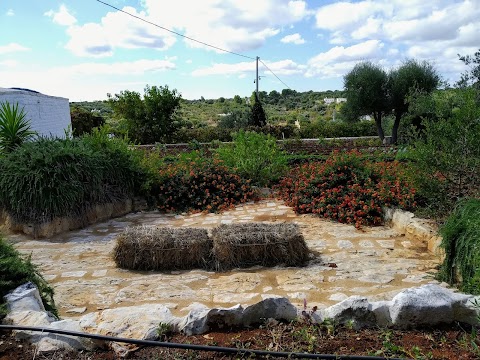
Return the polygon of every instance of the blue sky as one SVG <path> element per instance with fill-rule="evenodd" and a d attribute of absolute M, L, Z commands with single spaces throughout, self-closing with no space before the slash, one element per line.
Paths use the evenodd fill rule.
<path fill-rule="evenodd" d="M 198 40 L 253 58 L 257 56 L 290 88 L 298 91 L 338 89 L 343 88 L 343 77 L 358 61 L 369 60 L 389 69 L 411 58 L 431 61 L 447 81 L 454 82 L 466 68 L 458 59 L 457 54 L 472 54 L 480 48 L 480 0 L 364 0 L 358 1 L 284 0 L 104 0 L 109 4 L 159 25 Z M 167 85 L 178 90 L 186 99 L 229 97 L 236 95 L 247 96 L 255 89 L 255 60 L 219 51 L 190 41 L 126 15 L 95 0 L 0 0 L 0 87 L 25 87 L 51 95 L 67 97 L 72 101 L 107 99 L 107 93 L 117 93 L 122 90 L 134 90 L 142 93 L 145 85 Z M 260 63 L 260 91 L 282 90 L 287 87 Z"/>

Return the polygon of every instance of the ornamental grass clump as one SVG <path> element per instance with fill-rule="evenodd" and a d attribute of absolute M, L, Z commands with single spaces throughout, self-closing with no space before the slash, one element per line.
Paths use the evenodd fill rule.
<path fill-rule="evenodd" d="M 145 271 L 156 270 L 186 270 L 200 268 L 207 269 L 211 269 L 211 256 L 212 242 L 209 237 L 206 229 L 194 228 L 173 228 L 149 226 L 138 226 L 125 229 L 117 238 L 117 242 L 114 251 L 113 258 L 118 267 L 133 270 L 141 270 Z"/>
<path fill-rule="evenodd" d="M 106 134 L 97 133 L 74 139 L 40 138 L 35 141 L 24 143 L 11 152 L 0 157 L 0 204 L 15 221 L 36 224 L 47 222 L 57 217 L 70 216 L 82 216 L 88 208 L 99 204 L 108 203 L 129 198 L 139 191 L 144 175 L 138 155 L 121 140 L 108 138 Z"/>
<path fill-rule="evenodd" d="M 383 223 L 382 207 L 387 206 L 398 207 L 408 210 L 415 207 L 415 189 L 409 185 L 399 163 L 373 163 L 365 160 L 359 152 L 354 151 L 347 153 L 336 153 L 332 155 L 324 162 L 318 162 L 301 165 L 293 169 L 290 174 L 281 180 L 277 188 L 279 196 L 299 214 L 311 213 L 344 223 L 353 224 L 358 228 L 364 225 L 379 225 Z"/>
<path fill-rule="evenodd" d="M 265 266 L 274 266 L 278 265 L 293 266 L 302 266 L 309 260 L 309 250 L 297 224 L 289 223 L 272 224 L 254 223 L 243 223 L 241 224 L 225 224 L 212 230 L 213 246 L 213 253 L 215 264 L 217 270 L 223 271 L 235 268 L 243 268 L 256 265 Z"/>
<path fill-rule="evenodd" d="M 254 197 L 254 192 L 249 181 L 233 173 L 217 160 L 208 161 L 207 159 L 197 156 L 191 156 L 189 161 L 182 161 L 166 165 L 159 170 L 158 189 L 156 195 L 158 209 L 169 212 L 202 211 L 216 212 L 232 208 L 236 204 L 251 201 Z"/>
<path fill-rule="evenodd" d="M 445 258 L 438 274 L 438 278 L 458 287 L 461 291 L 477 295 L 480 295 L 480 199 L 472 199 L 460 200 L 454 210 L 440 229 L 440 233 L 442 237 L 441 247 L 445 250 Z"/>

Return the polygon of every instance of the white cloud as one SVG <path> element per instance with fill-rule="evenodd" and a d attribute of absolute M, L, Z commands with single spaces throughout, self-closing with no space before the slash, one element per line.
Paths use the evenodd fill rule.
<path fill-rule="evenodd" d="M 67 8 L 64 4 L 61 4 L 58 11 L 50 10 L 49 11 L 44 13 L 45 16 L 52 18 L 53 22 L 59 25 L 66 26 L 70 26 L 74 25 L 77 21 L 77 19 L 71 14 L 70 13 Z"/>
<path fill-rule="evenodd" d="M 105 99 L 107 93 L 115 93 L 127 89 L 141 92 L 147 81 L 155 81 L 156 75 L 164 71 L 175 70 L 175 64 L 168 60 L 140 60 L 129 62 L 98 63 L 92 62 L 68 66 L 53 67 L 40 70 L 34 66 L 27 68 L 20 65 L 13 69 L 6 69 L 0 66 L 0 77 L 5 87 L 24 87 L 39 91 L 45 94 L 70 98 L 76 101 L 87 100 Z"/>
<path fill-rule="evenodd" d="M 193 60 L 192 59 L 188 59 L 184 62 L 188 64 L 194 63 L 193 62 Z"/>
<path fill-rule="evenodd" d="M 166 60 L 140 60 L 129 62 L 101 63 L 84 63 L 62 68 L 57 68 L 57 71 L 66 72 L 70 74 L 83 75 L 126 75 L 124 74 L 133 75 L 143 74 L 147 72 L 157 72 L 176 69 L 176 65 L 168 59 Z"/>
<path fill-rule="evenodd" d="M 6 13 L 7 16 L 14 16 L 15 14 L 14 10 L 13 9 L 9 9 Z"/>
<path fill-rule="evenodd" d="M 299 33 L 295 33 L 286 36 L 281 39 L 280 41 L 284 43 L 292 43 L 297 45 L 304 44 L 305 42 L 305 41 L 301 36 Z"/>
<path fill-rule="evenodd" d="M 14 60 L 2 60 L 4 61 L 0 61 L 0 67 L 7 67 L 12 68 L 17 66 L 18 62 Z"/>
<path fill-rule="evenodd" d="M 338 46 L 334 47 L 327 51 L 319 54 L 312 58 L 308 62 L 308 68 L 306 72 L 306 77 L 318 76 L 322 78 L 339 77 L 344 75 L 344 73 L 353 68 L 354 64 L 360 61 L 367 60 L 379 60 L 382 56 L 382 51 L 384 44 L 378 40 L 369 40 L 349 47 Z"/>
<path fill-rule="evenodd" d="M 318 7 L 315 12 L 316 26 L 330 43 L 345 47 L 335 47 L 310 60 L 307 76 L 343 76 L 342 69 L 351 70 L 347 66 L 350 60 L 337 60 L 333 62 L 325 58 L 339 53 L 343 53 L 354 46 L 368 42 L 376 41 L 383 46 L 375 51 L 371 48 L 365 49 L 363 58 L 357 60 L 373 59 L 387 66 L 393 66 L 403 59 L 413 57 L 434 63 L 438 70 L 452 76 L 462 65 L 455 53 L 470 54 L 478 49 L 478 34 L 480 30 L 480 8 L 477 0 L 459 0 L 455 1 L 445 0 L 428 1 L 420 0 L 363 0 L 352 2 L 345 0 Z"/>
<path fill-rule="evenodd" d="M 270 38 L 278 34 L 281 27 L 288 26 L 305 18 L 308 14 L 306 1 L 300 0 L 246 0 L 242 1 L 232 0 L 206 0 L 202 1 L 178 0 L 173 2 L 165 0 L 144 0 L 146 11 L 154 21 L 168 28 L 181 31 L 187 36 L 230 51 L 243 52 L 259 48 Z M 186 40 L 190 47 L 205 47 L 204 45 Z"/>
<path fill-rule="evenodd" d="M 243 62 L 232 64 L 220 63 L 216 63 L 209 67 L 201 68 L 195 70 L 190 74 L 193 76 L 227 75 L 246 74 L 251 74 L 254 78 L 256 69 L 256 64 L 254 60 L 250 62 Z M 275 62 L 265 62 L 272 71 L 278 75 L 291 75 L 304 73 L 303 72 L 306 66 L 298 64 L 291 60 L 288 59 Z M 269 74 L 269 70 L 265 68 L 261 62 L 259 64 L 259 70 L 266 74 Z"/>
<path fill-rule="evenodd" d="M 165 50 L 171 47 L 176 41 L 175 37 L 171 34 L 165 31 L 152 26 L 120 12 L 109 12 L 102 18 L 100 23 L 88 23 L 80 26 L 76 25 L 70 27 L 66 30 L 70 38 L 66 46 L 73 53 L 78 56 L 101 57 L 112 56 L 116 48 L 134 49 L 139 48 L 150 48 L 158 50 Z M 123 10 L 139 17 L 146 18 L 146 14 L 142 12 L 138 13 L 134 8 L 126 7 Z"/>
<path fill-rule="evenodd" d="M 9 44 L 2 46 L 0 46 L 0 54 L 4 54 L 16 52 L 25 51 L 31 50 L 19 44 L 15 43 L 9 43 Z"/>

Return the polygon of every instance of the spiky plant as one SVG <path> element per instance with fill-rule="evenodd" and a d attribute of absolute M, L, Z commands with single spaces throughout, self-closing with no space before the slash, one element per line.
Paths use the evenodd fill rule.
<path fill-rule="evenodd" d="M 24 108 L 19 109 L 18 103 L 12 105 L 7 102 L 2 102 L 0 105 L 0 147 L 3 151 L 10 152 L 27 140 L 31 139 L 37 132 L 31 130 L 30 121 L 26 118 L 26 114 Z"/>

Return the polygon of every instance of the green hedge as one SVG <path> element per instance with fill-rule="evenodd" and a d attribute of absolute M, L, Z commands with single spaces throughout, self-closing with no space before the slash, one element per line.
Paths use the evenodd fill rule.
<path fill-rule="evenodd" d="M 109 139 L 104 133 L 98 132 L 76 139 L 41 138 L 37 141 L 25 143 L 14 151 L 0 158 L 0 205 L 18 221 L 24 222 L 41 223 L 62 216 L 80 215 L 89 207 L 96 204 L 106 203 L 127 198 L 139 191 L 145 175 L 140 163 L 140 154 L 129 149 L 128 144 L 119 139 Z"/>

